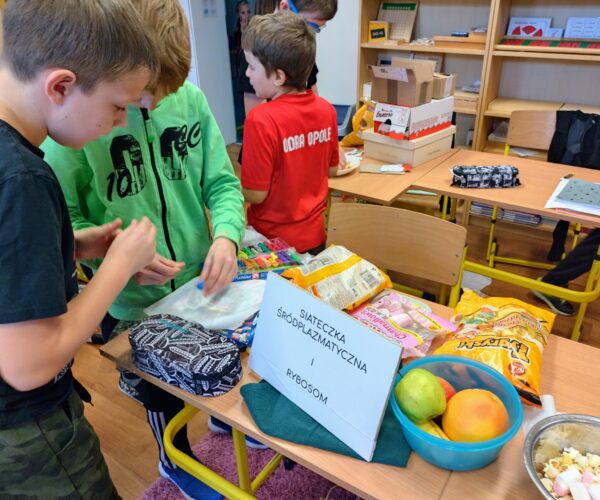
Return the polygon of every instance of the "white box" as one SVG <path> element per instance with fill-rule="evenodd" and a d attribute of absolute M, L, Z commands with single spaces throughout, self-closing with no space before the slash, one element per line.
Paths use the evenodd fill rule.
<path fill-rule="evenodd" d="M 382 161 L 394 163 L 405 163 L 415 167 L 426 162 L 442 155 L 451 149 L 453 136 L 455 132 L 455 126 L 451 125 L 450 127 L 414 140 L 398 140 L 390 138 L 374 132 L 372 128 L 362 132 L 362 137 L 364 141 L 364 156 Z"/>
<path fill-rule="evenodd" d="M 426 104 L 414 107 L 408 107 L 378 103 L 375 108 L 374 115 L 374 132 L 399 140 L 413 140 L 439 131 L 450 127 L 451 123 L 454 104 L 454 97 L 448 97 L 443 99 L 434 100 Z"/>

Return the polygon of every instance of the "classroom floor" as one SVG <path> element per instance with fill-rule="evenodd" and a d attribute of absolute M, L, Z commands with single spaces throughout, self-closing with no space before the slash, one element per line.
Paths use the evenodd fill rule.
<path fill-rule="evenodd" d="M 143 407 L 121 393 L 117 388 L 118 373 L 111 362 L 100 356 L 97 346 L 87 344 L 77 355 L 74 369 L 75 375 L 92 394 L 94 406 L 86 405 L 86 415 L 99 435 L 103 451 L 113 479 L 122 497 L 126 500 L 139 498 L 143 493 L 158 477 L 157 466 L 158 462 L 157 449 L 148 425 Z M 497 231 L 502 253 L 530 259 L 542 260 L 545 256 L 551 240 L 551 232 L 500 222 Z M 468 258 L 484 263 L 487 235 L 485 221 L 477 217 L 472 217 L 468 229 Z M 600 300 L 590 305 L 584 321 L 581 342 L 600 348 Z M 488 295 L 514 297 L 537 305 L 541 305 L 530 292 L 502 283 L 493 283 L 483 291 Z M 189 433 L 192 444 L 196 443 L 207 430 L 206 417 L 200 415 L 191 422 Z M 574 318 L 557 317 L 552 333 L 569 338 Z M 540 276 L 540 271 L 521 268 L 524 275 L 535 277 Z M 230 146 L 231 160 L 236 160 L 240 146 Z M 583 289 L 583 278 L 572 284 L 574 289 Z M 502 269 L 510 269 L 511 266 L 498 265 Z"/>

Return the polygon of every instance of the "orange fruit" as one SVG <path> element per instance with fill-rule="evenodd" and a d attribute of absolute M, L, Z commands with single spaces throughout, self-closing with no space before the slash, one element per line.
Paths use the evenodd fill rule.
<path fill-rule="evenodd" d="M 448 400 L 446 410 L 442 417 L 442 429 L 451 440 L 463 442 L 478 442 L 496 438 L 508 430 L 509 426 L 509 418 L 506 408 L 500 399 L 490 391 L 479 389 L 466 389 L 456 393 L 453 397 Z"/>

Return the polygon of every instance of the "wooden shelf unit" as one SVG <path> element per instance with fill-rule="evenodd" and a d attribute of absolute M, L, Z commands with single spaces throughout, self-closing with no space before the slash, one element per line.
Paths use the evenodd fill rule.
<path fill-rule="evenodd" d="M 367 42 L 361 44 L 361 48 L 365 49 L 388 50 L 392 51 L 413 52 L 432 53 L 455 54 L 469 56 L 474 56 L 483 57 L 485 54 L 485 50 L 464 48 L 466 49 L 451 47 L 443 47 L 424 45 L 412 45 L 408 43 L 404 43 L 395 45 L 386 44 L 375 42 Z"/>
<path fill-rule="evenodd" d="M 510 17 L 552 17 L 554 26 L 565 28 L 568 17 L 600 17 L 600 2 L 596 0 L 573 0 L 567 3 L 563 0 L 461 0 L 420 0 L 416 23 L 413 32 L 413 39 L 445 34 L 487 24 L 488 33 L 484 50 L 414 45 L 402 43 L 396 45 L 368 42 L 368 22 L 377 18 L 380 0 L 360 0 L 359 13 L 359 53 L 357 98 L 363 98 L 363 83 L 371 81 L 369 66 L 377 63 L 378 53 L 386 51 L 444 54 L 444 71 L 457 73 L 459 87 L 476 79 L 481 80 L 481 92 L 476 110 L 456 107 L 457 121 L 474 128 L 473 148 L 477 150 L 498 149 L 495 144 L 487 148 L 487 138 L 495 121 L 508 118 L 513 110 L 526 109 L 581 109 L 587 112 L 600 112 L 594 75 L 600 71 L 600 49 L 502 45 L 501 41 L 505 36 Z M 575 101 L 583 104 L 564 104 Z"/>
<path fill-rule="evenodd" d="M 490 117 L 505 118 L 509 118 L 513 110 L 559 110 L 564 104 L 560 102 L 554 102 L 516 99 L 496 98 L 488 104 L 487 108 L 484 111 L 484 115 Z"/>
<path fill-rule="evenodd" d="M 554 50 L 544 47 L 530 47 L 526 48 L 516 47 L 507 47 L 500 45 L 496 45 L 492 55 L 498 57 L 537 59 L 551 59 L 561 61 L 567 60 L 594 63 L 600 62 L 600 50 L 594 49 L 587 49 L 590 53 L 580 53 L 584 49 L 554 48 Z"/>
<path fill-rule="evenodd" d="M 477 112 L 474 110 L 468 108 L 464 108 L 460 106 L 455 105 L 454 108 L 454 112 L 457 113 L 467 115 L 471 115 L 476 116 Z"/>
<path fill-rule="evenodd" d="M 404 53 L 409 52 L 427 54 L 444 54 L 444 71 L 457 74 L 457 86 L 471 83 L 475 80 L 483 81 L 486 58 L 489 52 L 490 42 L 489 35 L 486 39 L 485 49 L 473 48 L 428 46 L 399 43 L 395 45 L 368 41 L 368 21 L 377 19 L 380 0 L 360 0 L 359 13 L 359 57 L 357 87 L 357 96 L 360 100 L 363 96 L 363 84 L 371 81 L 371 74 L 368 66 L 377 64 L 378 54 L 382 52 L 395 52 Z M 437 35 L 449 35 L 454 31 L 463 31 L 479 26 L 490 26 L 494 0 L 463 0 L 459 2 L 452 0 L 420 0 L 415 26 L 413 30 L 412 39 L 427 37 L 432 39 Z M 479 110 L 458 106 L 454 109 L 457 114 L 457 136 L 464 140 L 468 129 L 478 130 L 476 124 Z"/>
<path fill-rule="evenodd" d="M 505 35 L 510 17 L 551 17 L 553 26 L 565 28 L 568 17 L 600 17 L 600 3 L 596 0 L 574 0 L 567 2 L 560 0 L 493 0 L 488 47 L 489 53 L 484 56 L 486 72 L 481 93 L 480 114 L 477 119 L 474 149 L 481 150 L 495 149 L 495 145 L 487 146 L 487 138 L 496 120 L 509 118 L 512 111 L 525 109 L 540 110 L 579 109 L 593 111 L 598 100 L 593 74 L 600 72 L 600 50 L 579 48 L 505 45 L 500 43 Z M 565 104 L 574 101 L 582 101 L 583 105 Z"/>

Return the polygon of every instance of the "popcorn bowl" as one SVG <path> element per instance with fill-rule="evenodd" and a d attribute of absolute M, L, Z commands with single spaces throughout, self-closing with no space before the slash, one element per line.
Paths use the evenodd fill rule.
<path fill-rule="evenodd" d="M 559 456 L 565 448 L 574 448 L 582 454 L 590 453 L 600 456 L 600 418 L 586 415 L 574 414 L 557 414 L 537 422 L 527 434 L 524 444 L 524 460 L 528 474 L 539 491 L 546 499 L 551 500 L 555 498 L 546 488 L 542 481 L 544 474 L 544 466 L 549 460 Z"/>

